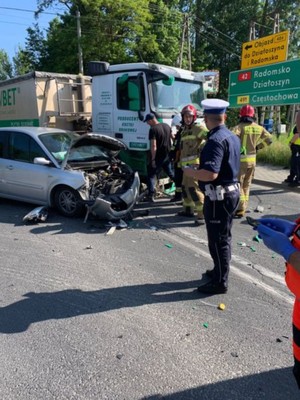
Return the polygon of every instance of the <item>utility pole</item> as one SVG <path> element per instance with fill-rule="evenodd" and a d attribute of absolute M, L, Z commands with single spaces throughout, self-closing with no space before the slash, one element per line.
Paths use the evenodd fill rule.
<path fill-rule="evenodd" d="M 270 119 L 273 119 L 274 117 L 274 109 L 275 111 L 275 121 L 274 119 L 273 124 L 274 128 L 276 126 L 276 129 L 277 135 L 280 135 L 281 129 L 281 123 L 280 106 L 271 106 L 270 111 L 270 116 L 269 114 Z M 278 33 L 280 30 L 280 22 L 279 15 L 277 12 L 274 17 L 273 34 Z"/>
<path fill-rule="evenodd" d="M 183 26 L 181 39 L 180 50 L 179 59 L 178 57 L 177 66 L 180 68 L 182 68 L 183 57 L 185 41 L 187 43 L 188 61 L 190 71 L 192 69 L 191 54 L 190 34 L 189 21 L 189 16 L 188 14 L 184 14 Z"/>
<path fill-rule="evenodd" d="M 191 52 L 190 33 L 189 23 L 189 19 L 187 16 L 187 38 L 188 52 L 188 56 L 189 70 L 192 70 Z"/>
<path fill-rule="evenodd" d="M 249 40 L 250 41 L 256 40 L 256 31 L 255 24 L 257 24 L 253 21 L 250 22 Z M 261 107 L 261 114 L 258 110 L 258 115 L 260 114 L 260 124 L 263 125 L 264 118 L 265 114 L 265 106 Z"/>
<path fill-rule="evenodd" d="M 251 21 L 250 24 L 249 40 L 250 41 L 252 41 L 256 39 L 255 23 L 254 21 Z"/>
<path fill-rule="evenodd" d="M 83 67 L 83 57 L 81 45 L 80 40 L 81 42 L 81 29 L 80 16 L 80 12 L 77 8 L 76 14 L 77 26 L 77 31 L 78 49 L 79 68 L 79 74 L 82 74 L 82 76 L 84 72 Z"/>
<path fill-rule="evenodd" d="M 83 61 L 83 57 L 81 45 L 81 33 L 80 12 L 78 8 L 78 6 L 76 12 L 77 28 L 77 32 L 78 50 L 79 72 L 77 80 L 78 84 L 78 111 L 80 112 L 84 112 L 85 108 L 84 99 L 85 98 L 84 81 L 83 74 L 84 76 Z"/>
<path fill-rule="evenodd" d="M 177 66 L 181 68 L 182 66 L 183 51 L 184 47 L 184 42 L 186 26 L 186 14 L 184 14 L 183 19 L 183 26 L 181 39 L 180 50 L 179 57 L 177 62 Z"/>

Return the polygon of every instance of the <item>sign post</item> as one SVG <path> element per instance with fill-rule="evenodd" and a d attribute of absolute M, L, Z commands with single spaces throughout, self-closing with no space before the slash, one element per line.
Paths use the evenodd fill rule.
<path fill-rule="evenodd" d="M 229 99 L 230 107 L 240 107 L 246 104 L 250 104 L 255 107 L 260 106 L 272 106 L 281 105 L 300 104 L 300 59 L 296 59 L 262 67 L 253 68 L 246 70 L 234 71 L 230 73 L 229 84 Z"/>
<path fill-rule="evenodd" d="M 243 43 L 242 52 L 241 69 L 245 69 L 258 67 L 264 65 L 268 65 L 280 62 L 285 61 L 287 57 L 288 44 L 289 38 L 289 30 L 274 34 L 268 36 L 248 42 Z"/>

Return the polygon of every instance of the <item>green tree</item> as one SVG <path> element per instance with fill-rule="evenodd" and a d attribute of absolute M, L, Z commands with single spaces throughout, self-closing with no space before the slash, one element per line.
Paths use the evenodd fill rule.
<path fill-rule="evenodd" d="M 43 32 L 42 32 L 37 23 L 27 29 L 27 36 L 25 42 L 25 46 L 23 50 L 20 46 L 16 54 L 13 58 L 14 70 L 17 75 L 26 73 L 30 71 L 42 69 L 42 65 L 41 61 L 45 55 L 45 49 L 46 43 Z"/>
<path fill-rule="evenodd" d="M 38 14 L 49 7 L 59 4 L 66 4 L 66 13 L 60 17 L 60 22 L 50 27 L 47 36 L 47 55 L 55 69 L 62 72 L 62 68 L 67 68 L 70 73 L 78 63 L 78 38 L 76 32 L 77 17 L 75 12 L 80 11 L 81 38 L 80 43 L 83 52 L 84 65 L 91 60 L 106 60 L 111 63 L 117 63 L 141 61 L 159 62 L 174 65 L 178 57 L 182 18 L 177 0 L 171 0 L 167 2 L 157 0 L 149 3 L 148 0 L 116 0 L 102 0 L 62 1 L 48 0 L 46 1 L 39 1 Z"/>
<path fill-rule="evenodd" d="M 13 65 L 14 75 L 22 75 L 27 73 L 33 70 L 34 69 L 31 62 L 28 52 L 19 46 L 18 50 L 13 58 Z"/>
<path fill-rule="evenodd" d="M 195 10 L 193 22 L 193 28 L 195 32 L 195 40 L 194 65 L 193 69 L 197 69 L 203 67 L 211 69 L 215 69 L 220 71 L 220 94 L 226 98 L 230 71 L 240 69 L 242 43 L 249 40 L 249 29 L 251 20 L 256 16 L 258 4 L 258 0 L 248 0 L 246 3 L 241 0 L 197 0 L 195 6 Z"/>
<path fill-rule="evenodd" d="M 11 78 L 13 75 L 13 67 L 9 59 L 9 57 L 7 53 L 2 49 L 0 49 L 0 80 L 3 80 Z"/>
<path fill-rule="evenodd" d="M 58 72 L 78 72 L 78 43 L 82 48 L 85 71 L 88 62 L 92 60 L 103 60 L 113 63 L 119 63 L 143 61 L 174 65 L 178 64 L 179 55 L 182 55 L 182 67 L 189 68 L 189 43 L 191 48 L 192 70 L 199 71 L 206 69 L 217 69 L 221 71 L 220 94 L 226 98 L 230 71 L 240 69 L 242 48 L 242 43 L 248 41 L 251 21 L 255 23 L 257 37 L 272 33 L 275 13 L 279 13 L 281 19 L 280 30 L 290 29 L 290 56 L 295 57 L 299 56 L 299 8 L 294 0 L 249 0 L 245 3 L 241 0 L 101 0 L 37 0 L 38 7 L 37 16 L 47 9 L 58 5 L 65 10 L 63 14 L 51 22 L 44 38 L 37 25 L 29 33 L 28 42 L 24 50 L 33 67 Z M 183 37 L 184 24 L 188 16 L 188 33 Z M 81 24 L 81 38 L 77 33 L 77 22 Z"/>

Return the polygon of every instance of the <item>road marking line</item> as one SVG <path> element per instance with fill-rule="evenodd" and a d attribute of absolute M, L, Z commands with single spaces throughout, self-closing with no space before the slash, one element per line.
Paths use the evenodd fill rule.
<path fill-rule="evenodd" d="M 293 304 L 294 298 L 290 293 L 286 293 L 278 290 L 256 278 L 246 272 L 242 271 L 238 267 L 231 264 L 231 271 L 237 275 L 242 279 L 248 282 L 250 282 L 262 288 L 266 291 L 286 302 L 289 304 Z M 165 232 L 162 230 L 158 230 L 161 234 L 168 237 L 168 241 L 172 235 L 172 240 L 177 242 L 192 250 L 203 257 L 211 260 L 210 252 L 200 249 L 186 239 L 190 239 L 195 242 L 203 244 L 208 247 L 208 242 L 187 231 L 183 229 L 179 228 L 179 232 L 183 234 L 186 238 L 182 238 L 178 236 L 173 234 L 169 231 Z M 253 269 L 262 275 L 270 278 L 279 283 L 285 287 L 285 283 L 284 278 L 278 274 L 273 273 L 269 270 L 261 266 L 256 264 L 253 268 L 253 264 L 242 258 L 238 256 L 233 255 L 232 258 L 236 264 L 240 264 L 245 267 Z M 251 263 L 251 267 L 247 265 Z"/>

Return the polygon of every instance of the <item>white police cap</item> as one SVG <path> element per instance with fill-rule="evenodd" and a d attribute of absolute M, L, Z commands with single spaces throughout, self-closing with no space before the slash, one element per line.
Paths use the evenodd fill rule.
<path fill-rule="evenodd" d="M 204 113 L 213 114 L 222 114 L 226 112 L 226 109 L 229 105 L 230 104 L 226 101 L 219 99 L 214 99 L 216 98 L 212 99 L 206 99 L 202 101 L 201 102 L 201 106 L 203 107 L 204 111 Z"/>

